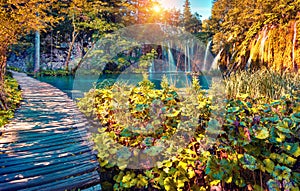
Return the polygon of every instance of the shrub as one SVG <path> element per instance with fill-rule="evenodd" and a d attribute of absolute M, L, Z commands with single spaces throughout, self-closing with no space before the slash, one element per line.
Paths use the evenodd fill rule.
<path fill-rule="evenodd" d="M 253 97 L 249 94 L 243 94 L 239 92 L 231 99 L 225 100 L 226 109 L 223 114 L 221 108 L 213 104 L 215 100 L 205 92 L 200 89 L 198 82 L 194 79 L 193 86 L 187 89 L 185 96 L 181 96 L 176 93 L 176 89 L 170 88 L 165 80 L 161 84 L 162 90 L 153 90 L 150 81 L 141 82 L 139 87 L 121 86 L 113 86 L 103 89 L 94 89 L 89 92 L 79 102 L 79 108 L 87 115 L 102 126 L 93 136 L 103 174 L 110 176 L 110 180 L 104 178 L 102 185 L 110 187 L 106 189 L 123 190 L 208 190 L 216 186 L 228 190 L 259 190 L 263 189 L 276 190 L 298 190 L 300 181 L 299 163 L 297 163 L 300 155 L 299 139 L 300 131 L 300 100 L 299 95 L 295 90 L 278 99 L 271 99 L 271 93 L 269 97 L 257 96 Z M 175 136 L 180 146 L 186 141 L 185 147 L 177 147 L 179 145 L 170 144 L 163 148 L 160 143 Z M 131 160 L 136 155 L 142 160 L 142 168 L 136 169 L 130 168 Z M 150 103 L 163 103 L 156 111 L 151 111 Z M 177 136 L 176 131 L 193 132 L 187 136 Z M 135 152 L 135 148 L 138 148 L 148 155 L 143 155 Z M 116 100 L 121 100 L 124 105 L 118 105 Z M 150 166 L 152 161 L 156 162 L 154 167 Z M 149 121 L 146 126 L 142 121 Z M 155 123 L 156 119 L 162 123 Z M 150 114 L 154 120 L 149 119 Z M 125 112 L 128 107 L 130 112 Z M 137 129 L 132 127 L 142 127 Z M 172 155 L 168 155 L 169 150 Z"/>
<path fill-rule="evenodd" d="M 9 110 L 0 110 L 0 127 L 7 123 L 10 118 L 13 118 L 15 109 L 17 108 L 20 102 L 21 98 L 21 91 L 19 90 L 17 81 L 10 76 L 12 75 L 7 75 L 5 78 L 5 85 L 4 85 L 7 101 L 6 99 Z"/>

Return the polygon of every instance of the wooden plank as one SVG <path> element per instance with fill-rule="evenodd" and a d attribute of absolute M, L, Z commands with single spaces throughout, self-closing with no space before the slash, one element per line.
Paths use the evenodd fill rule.
<path fill-rule="evenodd" d="M 74 167 L 75 167 L 79 164 L 83 164 L 86 163 L 91 164 L 91 161 L 95 160 L 95 157 L 91 156 L 88 152 L 83 155 L 70 157 L 61 158 L 60 160 L 53 160 L 46 162 L 44 162 L 45 166 L 41 165 L 34 165 L 38 163 L 32 163 L 30 167 L 28 164 L 16 166 L 12 166 L 5 171 L 2 169 L 0 169 L 1 178 L 0 176 L 0 183 L 27 178 L 28 178 L 40 175 L 49 174 L 54 172 L 61 171 Z M 98 165 L 94 165 L 95 169 Z"/>
<path fill-rule="evenodd" d="M 77 148 L 74 152 L 73 148 L 66 150 L 68 149 L 58 151 L 54 153 L 52 152 L 48 152 L 40 154 L 40 153 L 33 154 L 29 155 L 20 156 L 16 155 L 8 157 L 1 159 L 0 160 L 1 163 L 6 166 L 10 166 L 35 162 L 45 162 L 49 160 L 49 158 L 53 157 L 54 158 L 58 158 L 76 155 L 81 154 L 85 154 L 83 153 L 89 152 L 90 154 L 94 154 L 89 147 L 82 146 L 84 147 L 77 147 Z"/>
<path fill-rule="evenodd" d="M 26 188 L 40 185 L 53 182 L 54 181 L 65 179 L 68 177 L 84 174 L 87 172 L 95 171 L 95 167 L 90 165 L 91 164 L 78 164 L 76 167 L 72 168 L 62 171 L 60 171 L 53 173 L 41 176 L 32 177 L 27 179 L 22 179 L 22 181 L 13 181 L 2 183 L 0 183 L 0 190 L 17 190 Z M 71 183 L 69 184 L 73 184 L 75 183 Z"/>
<path fill-rule="evenodd" d="M 93 143 L 88 141 L 91 134 L 87 129 L 90 125 L 83 115 L 78 109 L 72 100 L 68 98 L 66 94 L 57 89 L 52 86 L 27 77 L 19 74 L 16 77 L 23 91 L 23 100 L 20 107 L 15 114 L 15 118 L 0 131 L 4 131 L 0 141 L 0 167 L 5 167 L 0 169 L 0 190 L 17 190 L 21 189 L 30 190 L 61 190 L 82 188 L 86 188 L 87 186 L 99 184 L 100 177 L 96 170 L 99 166 L 96 156 L 96 151 L 92 150 Z"/>
<path fill-rule="evenodd" d="M 72 139 L 64 139 L 62 140 L 49 142 L 45 144 L 38 143 L 34 144 L 29 144 L 27 143 L 21 144 L 18 146 L 12 147 L 8 145 L 8 147 L 2 147 L 1 150 L 4 153 L 12 151 L 13 152 L 29 152 L 33 151 L 37 149 L 50 148 L 54 146 L 71 144 L 75 144 L 80 143 L 85 141 L 86 140 L 82 140 L 80 133 L 79 135 L 75 136 L 77 135 L 72 136 Z"/>
<path fill-rule="evenodd" d="M 51 139 L 53 136 L 58 135 L 65 135 L 75 133 L 81 133 L 83 136 L 83 137 L 89 137 L 89 132 L 85 131 L 87 130 L 83 128 L 78 129 L 78 128 L 71 129 L 73 128 L 67 128 L 67 130 L 62 129 L 58 132 L 60 133 L 54 131 L 50 132 L 38 133 L 26 133 L 26 135 L 20 134 L 15 132 L 5 133 L 2 136 L 0 140 L 0 144 L 5 144 L 20 143 L 24 143 L 33 141 Z M 13 137 L 11 140 L 10 137 Z M 88 135 L 86 136 L 83 135 Z"/>
<path fill-rule="evenodd" d="M 14 140 L 9 142 L 9 140 L 5 141 L 7 142 L 1 141 L 0 142 L 1 143 L 9 143 L 16 142 L 20 143 L 25 142 L 38 140 L 44 138 L 42 137 L 47 137 L 52 136 L 56 134 L 60 134 L 60 135 L 68 133 L 79 132 L 83 134 L 88 134 L 87 130 L 83 128 L 77 129 L 79 128 L 75 128 L 73 129 L 69 127 L 64 127 L 66 128 L 61 128 L 60 131 L 56 132 L 54 130 L 50 131 L 47 131 L 43 132 L 43 131 L 32 133 L 21 134 L 18 133 L 15 135 L 18 140 Z M 4 139 L 5 137 L 5 133 L 4 133 L 3 137 Z"/>
<path fill-rule="evenodd" d="M 79 140 L 81 141 L 77 143 L 79 144 L 65 145 L 50 146 L 45 148 L 40 148 L 30 151 L 19 151 L 9 150 L 2 153 L 7 154 L 13 153 L 22 154 L 26 154 L 37 153 L 41 153 L 46 152 L 59 150 L 67 147 L 73 147 L 74 149 L 75 150 L 77 146 L 82 145 L 88 145 L 88 142 L 85 140 L 81 140 L 83 141 Z"/>
<path fill-rule="evenodd" d="M 98 185 L 95 191 L 101 191 L 101 187 L 98 183 L 100 182 L 99 174 L 95 171 L 88 173 L 79 176 L 71 177 L 70 178 L 54 182 L 48 184 L 44 184 L 39 186 L 33 187 L 28 187 L 18 191 L 53 191 L 53 190 L 57 191 L 61 191 L 77 189 L 85 188 L 89 186 L 92 186 L 96 184 Z"/>
<path fill-rule="evenodd" d="M 74 132 L 74 133 L 62 136 L 60 135 L 62 134 L 57 134 L 50 137 L 46 137 L 46 138 L 40 140 L 30 141 L 29 141 L 25 143 L 14 143 L 4 144 L 0 144 L 1 151 L 4 150 L 10 150 L 16 148 L 24 147 L 24 144 L 29 145 L 38 145 L 51 144 L 56 142 L 60 142 L 65 140 L 68 139 L 73 139 L 77 138 L 80 139 L 82 138 L 82 134 L 79 132 Z"/>
<path fill-rule="evenodd" d="M 43 124 L 38 123 L 34 124 L 29 124 L 31 123 L 26 122 L 25 124 L 29 123 L 28 124 L 28 127 L 21 126 L 20 124 L 15 126 L 12 128 L 3 130 L 2 133 L 14 132 L 18 132 L 20 134 L 27 134 L 31 132 L 36 132 L 53 130 L 57 130 L 61 129 L 64 130 L 73 129 L 77 129 L 81 128 L 85 130 L 86 130 L 86 127 L 90 126 L 88 123 L 84 122 L 80 124 L 76 124 L 76 119 L 69 121 L 65 120 L 61 121 L 52 121 L 52 124 L 47 126 Z"/>
<path fill-rule="evenodd" d="M 85 157 L 82 157 L 80 153 L 79 155 L 72 155 L 67 157 L 55 158 L 54 157 L 48 158 L 44 162 L 40 161 L 39 161 L 32 163 L 25 163 L 12 166 L 4 167 L 5 168 L 0 168 L 0 175 L 3 175 L 16 172 L 21 172 L 27 170 L 33 169 L 41 167 L 46 164 L 48 165 L 58 163 L 62 163 L 67 162 L 74 161 L 77 163 L 81 161 L 83 162 L 85 162 L 81 160 Z M 89 159 L 90 160 L 96 160 L 95 156 L 87 152 L 88 153 L 84 153 L 83 156 L 87 156 Z"/>

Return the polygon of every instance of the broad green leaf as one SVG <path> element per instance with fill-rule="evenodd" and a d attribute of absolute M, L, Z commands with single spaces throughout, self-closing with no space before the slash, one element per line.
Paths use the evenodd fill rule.
<path fill-rule="evenodd" d="M 122 130 L 120 134 L 120 136 L 125 137 L 132 137 L 132 132 L 127 128 L 126 128 Z"/>
<path fill-rule="evenodd" d="M 291 131 L 287 128 L 289 128 L 287 123 L 279 123 L 279 124 L 275 126 L 278 130 L 284 133 L 291 133 Z"/>
<path fill-rule="evenodd" d="M 286 143 L 288 142 L 284 143 L 284 150 L 288 153 L 296 157 L 300 156 L 300 149 L 298 141 L 297 143 Z"/>
<path fill-rule="evenodd" d="M 187 168 L 188 164 L 182 161 L 180 161 L 177 166 L 183 168 L 185 171 Z"/>
<path fill-rule="evenodd" d="M 143 142 L 147 147 L 148 147 L 152 146 L 153 142 L 153 138 L 151 137 L 146 137 Z"/>
<path fill-rule="evenodd" d="M 108 160 L 103 160 L 105 161 L 100 162 L 100 166 L 102 167 L 106 166 L 109 162 Z"/>
<path fill-rule="evenodd" d="M 162 152 L 163 148 L 164 147 L 157 146 L 153 146 L 149 148 L 146 148 L 143 152 L 149 155 L 150 156 L 156 156 L 160 153 Z"/>
<path fill-rule="evenodd" d="M 266 168 L 266 170 L 268 173 L 272 173 L 274 169 L 275 165 L 273 161 L 269 159 L 265 159 L 263 162 Z"/>
<path fill-rule="evenodd" d="M 271 191 L 281 191 L 279 184 L 280 183 L 272 179 L 271 179 L 267 182 L 268 190 Z"/>
<path fill-rule="evenodd" d="M 273 171 L 272 176 L 276 179 L 280 181 L 284 179 L 288 181 L 290 180 L 291 173 L 291 169 L 285 166 L 276 165 L 274 169 L 274 173 Z"/>
<path fill-rule="evenodd" d="M 248 169 L 251 170 L 256 170 L 257 168 L 256 159 L 252 156 L 246 153 L 245 153 L 243 157 L 240 161 L 243 165 L 243 167 Z"/>
<path fill-rule="evenodd" d="M 176 189 L 174 187 L 174 183 L 171 177 L 167 177 L 164 181 L 164 187 L 166 190 L 167 191 L 175 191 Z"/>
<path fill-rule="evenodd" d="M 207 134 L 215 134 L 213 135 L 223 134 L 226 132 L 222 130 L 222 127 L 220 123 L 215 119 L 211 119 L 208 123 L 208 127 L 206 129 Z"/>
<path fill-rule="evenodd" d="M 240 107 L 231 107 L 227 109 L 227 112 L 230 113 L 234 113 L 239 111 L 240 109 Z"/>
<path fill-rule="evenodd" d="M 269 132 L 267 128 L 265 127 L 261 127 L 260 129 L 255 132 L 255 137 L 259 139 L 265 139 L 269 137 Z"/>
<path fill-rule="evenodd" d="M 246 186 L 245 180 L 242 178 L 240 177 L 234 181 L 237 186 L 242 187 Z"/>
<path fill-rule="evenodd" d="M 168 161 L 164 163 L 164 166 L 167 167 L 171 167 L 172 166 L 172 162 L 170 161 Z"/>
<path fill-rule="evenodd" d="M 222 180 L 214 180 L 209 183 L 211 185 L 209 186 L 214 186 L 218 185 L 221 181 Z"/>
<path fill-rule="evenodd" d="M 196 176 L 195 172 L 193 168 L 189 168 L 188 171 L 188 178 L 191 179 L 195 177 Z"/>
<path fill-rule="evenodd" d="M 293 118 L 291 119 L 297 123 L 300 123 L 300 112 L 293 114 L 291 118 Z"/>
<path fill-rule="evenodd" d="M 126 160 L 130 158 L 132 154 L 130 150 L 126 147 L 123 147 L 117 151 L 118 162 L 119 161 Z"/>
<path fill-rule="evenodd" d="M 230 176 L 224 181 L 228 184 L 232 183 L 233 178 L 234 177 Z"/>

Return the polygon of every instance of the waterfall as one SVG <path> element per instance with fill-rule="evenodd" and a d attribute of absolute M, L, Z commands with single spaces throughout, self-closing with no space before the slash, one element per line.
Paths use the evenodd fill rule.
<path fill-rule="evenodd" d="M 194 71 L 193 70 L 193 66 L 195 58 L 194 50 L 195 46 L 194 40 L 192 39 L 191 53 L 190 57 L 191 55 L 190 59 L 191 63 L 190 68 L 190 72 Z"/>
<path fill-rule="evenodd" d="M 218 63 L 221 57 L 221 52 L 222 54 L 223 49 L 221 49 L 213 61 L 209 69 L 210 70 L 217 70 L 218 68 Z"/>
<path fill-rule="evenodd" d="M 162 59 L 164 63 L 161 67 L 161 71 L 166 71 L 167 70 L 166 65 L 165 63 L 168 58 L 168 52 L 166 48 L 164 47 L 166 46 L 162 46 Z"/>
<path fill-rule="evenodd" d="M 268 37 L 267 32 L 267 27 L 263 30 L 263 34 L 260 46 L 261 60 L 262 64 L 264 61 L 264 51 L 265 43 Z"/>
<path fill-rule="evenodd" d="M 190 52 L 190 46 L 189 48 L 190 44 L 190 42 L 188 39 L 187 48 L 187 63 L 188 67 L 187 71 L 190 72 L 191 71 L 191 67 Z"/>
<path fill-rule="evenodd" d="M 292 60 L 293 68 L 296 69 L 295 60 L 295 48 L 297 37 L 297 25 L 298 21 L 295 21 L 294 26 L 294 32 L 293 39 L 293 43 L 292 47 L 293 45 L 292 52 Z"/>
<path fill-rule="evenodd" d="M 253 43 L 250 49 L 250 55 L 245 67 L 246 70 L 250 68 L 252 61 L 252 60 L 255 55 L 257 47 L 257 45 L 259 42 L 261 38 L 261 36 L 260 34 L 254 43 Z"/>
<path fill-rule="evenodd" d="M 206 69 L 208 64 L 207 61 L 208 56 L 211 44 L 212 44 L 212 40 L 208 41 L 205 52 L 205 55 L 203 65 L 202 70 L 205 70 Z"/>
<path fill-rule="evenodd" d="M 167 72 L 175 72 L 176 70 L 175 62 L 174 58 L 170 44 L 167 45 L 169 45 L 168 48 L 168 63 L 169 69 L 168 69 L 169 71 Z"/>
<path fill-rule="evenodd" d="M 184 62 L 184 71 L 187 72 L 187 45 L 184 45 L 184 52 L 185 50 L 184 57 L 185 61 Z"/>

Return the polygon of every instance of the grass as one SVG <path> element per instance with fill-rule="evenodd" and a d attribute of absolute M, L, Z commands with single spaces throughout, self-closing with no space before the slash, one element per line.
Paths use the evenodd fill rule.
<path fill-rule="evenodd" d="M 300 77 L 299 73 L 279 73 L 270 71 L 265 69 L 266 70 L 261 70 L 253 72 L 241 71 L 235 73 L 228 78 L 224 80 L 226 89 L 226 93 L 229 98 L 234 98 L 238 95 L 244 94 L 248 94 L 252 98 L 264 97 L 268 99 L 278 99 L 287 94 L 292 94 L 299 93 L 300 87 Z"/>

